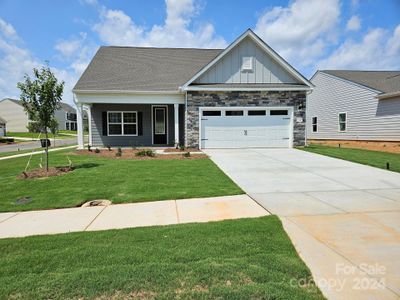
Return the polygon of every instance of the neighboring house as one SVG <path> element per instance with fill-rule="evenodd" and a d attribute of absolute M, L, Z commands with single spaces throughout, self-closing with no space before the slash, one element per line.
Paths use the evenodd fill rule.
<path fill-rule="evenodd" d="M 5 120 L 0 117 L 0 136 L 5 136 L 6 134 L 6 122 L 7 124 L 6 120 Z"/>
<path fill-rule="evenodd" d="M 14 99 L 6 98 L 0 101 L 0 115 L 3 119 L 7 121 L 7 131 L 14 132 L 26 132 L 28 131 L 27 127 L 30 121 L 20 101 Z M 57 120 L 59 125 L 58 130 L 76 130 L 76 110 L 71 106 L 65 103 L 61 103 L 61 109 L 56 111 L 55 116 Z"/>
<path fill-rule="evenodd" d="M 89 121 L 89 141 L 91 145 L 98 146 L 110 145 L 115 146 L 160 146 L 182 144 L 192 147 L 207 148 L 276 147 L 300 146 L 305 144 L 305 110 L 307 92 L 312 89 L 312 84 L 275 52 L 251 30 L 248 30 L 225 49 L 161 48 L 119 47 L 112 46 L 100 48 L 79 80 L 73 90 L 75 102 L 78 108 L 78 146 L 83 149 L 82 110 L 87 108 Z"/>
<path fill-rule="evenodd" d="M 367 141 L 372 142 L 391 141 L 396 142 L 400 141 L 400 71 L 361 71 L 328 70 L 324 71 L 317 71 L 310 80 L 315 86 L 312 94 L 307 98 L 307 138 L 308 142 L 334 141 L 359 141 L 356 143 Z"/>

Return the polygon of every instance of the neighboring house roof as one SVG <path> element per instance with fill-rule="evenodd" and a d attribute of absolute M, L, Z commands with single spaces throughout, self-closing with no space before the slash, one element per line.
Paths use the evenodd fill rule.
<path fill-rule="evenodd" d="M 7 123 L 5 119 L 4 121 L 4 119 L 0 117 L 0 124 L 6 124 Z"/>
<path fill-rule="evenodd" d="M 65 112 L 70 112 L 75 113 L 76 111 L 77 110 L 70 105 L 66 103 L 62 102 L 60 104 L 62 110 L 67 111 Z"/>
<path fill-rule="evenodd" d="M 62 110 L 69 112 L 73 112 L 77 111 L 70 105 L 66 103 L 62 102 L 60 104 Z M 0 101 L 1 102 L 7 100 L 8 100 L 17 104 L 21 106 L 22 106 L 21 101 L 21 100 L 14 99 L 10 98 L 5 98 Z"/>
<path fill-rule="evenodd" d="M 390 94 L 395 93 L 400 91 L 400 71 L 365 71 L 343 70 L 323 70 L 321 72 L 341 78 L 348 80 L 375 90 L 385 94 Z"/>
<path fill-rule="evenodd" d="M 100 48 L 75 86 L 73 91 L 150 91 L 176 91 L 200 70 L 204 66 L 221 53 L 222 49 L 167 48 L 120 47 L 112 46 L 104 46 Z"/>

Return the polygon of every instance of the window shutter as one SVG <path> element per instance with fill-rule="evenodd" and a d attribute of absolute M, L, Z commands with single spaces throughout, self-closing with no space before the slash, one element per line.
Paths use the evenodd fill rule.
<path fill-rule="evenodd" d="M 103 136 L 107 136 L 108 135 L 107 132 L 107 112 L 102 112 L 102 134 Z"/>
<path fill-rule="evenodd" d="M 138 112 L 138 134 L 139 136 L 143 135 L 143 121 L 142 112 Z"/>

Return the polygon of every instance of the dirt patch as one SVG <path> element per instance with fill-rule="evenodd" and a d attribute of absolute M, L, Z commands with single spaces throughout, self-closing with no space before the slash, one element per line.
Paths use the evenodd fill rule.
<path fill-rule="evenodd" d="M 188 159 L 200 159 L 208 157 L 204 154 L 194 154 L 189 157 L 184 157 L 183 154 L 187 152 L 186 151 L 181 154 L 183 155 L 174 154 L 156 154 L 152 157 L 148 156 L 137 156 L 136 153 L 142 150 L 130 149 L 122 149 L 122 152 L 120 156 L 117 156 L 117 150 L 112 150 L 110 151 L 106 149 L 104 151 L 103 149 L 96 153 L 95 149 L 91 151 L 85 150 L 78 150 L 74 152 L 77 154 L 89 155 L 93 156 L 110 158 L 115 159 L 121 159 L 144 160 L 155 160 Z"/>
<path fill-rule="evenodd" d="M 44 178 L 62 175 L 63 174 L 68 173 L 74 170 L 74 168 L 72 167 L 67 166 L 63 166 L 61 167 L 52 167 L 47 171 L 43 168 L 31 170 L 32 171 L 23 172 L 17 177 L 20 179 L 25 179 L 40 178 Z"/>
<path fill-rule="evenodd" d="M 393 153 L 400 153 L 400 142 L 382 141 L 361 141 L 339 140 L 308 140 L 308 143 L 311 144 L 324 145 L 336 147 L 340 147 L 347 148 L 364 149 L 369 150 L 386 152 Z"/>
<path fill-rule="evenodd" d="M 200 150 L 196 148 L 185 148 L 184 150 L 173 148 L 168 148 L 163 150 L 165 151 L 163 152 L 168 153 L 174 153 L 179 152 L 177 153 L 193 152 L 199 152 Z"/>

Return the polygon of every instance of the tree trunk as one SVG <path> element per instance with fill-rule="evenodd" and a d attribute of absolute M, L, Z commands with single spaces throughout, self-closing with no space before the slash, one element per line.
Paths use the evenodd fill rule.
<path fill-rule="evenodd" d="M 49 169 L 49 165 L 48 150 L 48 134 L 47 129 L 45 126 L 45 130 L 46 146 L 45 152 L 46 158 L 46 171 L 47 173 Z"/>

